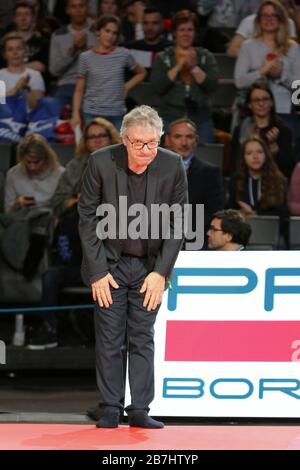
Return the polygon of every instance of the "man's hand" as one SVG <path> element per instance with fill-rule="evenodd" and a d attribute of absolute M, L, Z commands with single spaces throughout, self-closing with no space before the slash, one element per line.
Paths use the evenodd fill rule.
<path fill-rule="evenodd" d="M 156 272 L 151 272 L 145 279 L 143 284 L 140 290 L 140 293 L 145 293 L 144 301 L 142 306 L 147 307 L 148 311 L 157 309 L 157 305 L 161 303 L 164 290 L 165 282 L 165 277 L 160 274 Z"/>
<path fill-rule="evenodd" d="M 103 306 L 107 308 L 113 303 L 110 290 L 110 286 L 117 288 L 119 287 L 113 277 L 109 272 L 106 276 L 97 281 L 92 284 L 92 291 L 93 299 L 94 301 L 98 300 L 99 306 L 103 308 Z"/>

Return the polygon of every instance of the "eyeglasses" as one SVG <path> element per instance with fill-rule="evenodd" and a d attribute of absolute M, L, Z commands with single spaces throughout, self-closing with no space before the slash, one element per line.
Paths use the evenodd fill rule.
<path fill-rule="evenodd" d="M 146 145 L 149 150 L 151 150 L 156 149 L 158 146 L 160 142 L 158 141 L 154 141 L 144 142 L 146 143 L 136 141 L 132 142 L 128 136 L 126 136 L 133 148 L 133 149 L 138 150 L 142 150 Z"/>
<path fill-rule="evenodd" d="M 105 133 L 100 133 L 102 134 L 92 135 L 87 135 L 86 139 L 88 140 L 92 140 L 108 138 L 110 137 L 109 134 Z"/>
<path fill-rule="evenodd" d="M 256 104 L 261 103 L 266 103 L 272 100 L 271 99 L 270 97 L 263 97 L 261 98 L 254 98 L 250 100 L 251 102 Z"/>
<path fill-rule="evenodd" d="M 269 19 L 278 19 L 279 21 L 279 15 L 275 14 L 271 14 L 263 13 L 261 15 L 260 13 L 260 18 Z"/>
<path fill-rule="evenodd" d="M 209 231 L 217 232 L 218 231 L 223 232 L 223 230 L 215 227 L 216 226 L 210 225 L 209 227 Z"/>

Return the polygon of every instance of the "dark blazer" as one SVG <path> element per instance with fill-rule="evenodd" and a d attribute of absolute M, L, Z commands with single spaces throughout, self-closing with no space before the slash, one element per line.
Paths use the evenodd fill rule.
<path fill-rule="evenodd" d="M 113 272 L 117 265 L 122 252 L 122 239 L 118 238 L 120 228 L 117 223 L 117 239 L 108 238 L 103 240 L 97 237 L 96 230 L 99 219 L 96 214 L 97 207 L 101 204 L 112 204 L 116 210 L 117 222 L 119 218 L 119 196 L 127 196 L 127 150 L 122 144 L 116 144 L 96 152 L 90 156 L 84 179 L 78 207 L 80 217 L 79 228 L 83 251 L 83 264 L 82 268 L 83 280 L 88 285 L 103 277 L 109 272 Z M 187 201 L 187 180 L 181 157 L 165 149 L 159 148 L 157 156 L 148 167 L 147 176 L 146 203 L 149 215 L 151 204 L 166 204 L 170 205 L 177 203 L 183 206 Z M 156 271 L 168 278 L 170 275 L 183 242 L 184 236 L 183 229 L 179 239 L 173 239 L 172 234 L 170 239 L 148 239 L 148 250 L 147 267 L 149 272 Z M 171 233 L 174 228 L 172 221 L 170 225 Z"/>
<path fill-rule="evenodd" d="M 205 235 L 213 215 L 215 212 L 224 208 L 224 197 L 223 180 L 221 170 L 216 166 L 202 161 L 195 156 L 192 160 L 187 172 L 188 182 L 188 192 L 189 202 L 192 206 L 192 212 L 194 215 L 194 209 L 196 204 L 204 204 L 204 213 Z M 195 221 L 195 217 L 193 217 L 193 221 Z"/>

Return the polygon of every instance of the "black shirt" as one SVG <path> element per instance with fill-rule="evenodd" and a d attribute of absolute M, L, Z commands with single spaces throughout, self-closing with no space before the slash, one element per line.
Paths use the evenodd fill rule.
<path fill-rule="evenodd" d="M 123 254 L 127 254 L 132 256 L 143 257 L 147 257 L 147 249 L 148 245 L 147 241 L 148 233 L 148 224 L 146 219 L 138 208 L 133 215 L 128 215 L 128 224 L 127 239 L 123 243 Z M 128 209 L 128 214 L 130 213 L 130 209 L 133 204 L 145 204 L 147 179 L 147 170 L 140 174 L 135 173 L 128 169 L 128 197 L 127 201 Z M 129 233 L 132 229 L 141 235 L 136 239 L 130 238 L 131 233 Z"/>

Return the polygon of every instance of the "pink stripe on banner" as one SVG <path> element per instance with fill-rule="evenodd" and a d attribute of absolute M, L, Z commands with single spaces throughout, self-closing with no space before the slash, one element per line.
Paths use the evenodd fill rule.
<path fill-rule="evenodd" d="M 165 361 L 199 361 L 270 362 L 292 362 L 292 354 L 296 352 L 292 347 L 293 342 L 300 339 L 300 321 L 167 321 L 166 342 Z"/>

